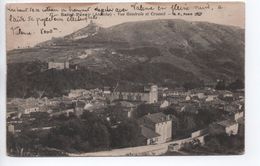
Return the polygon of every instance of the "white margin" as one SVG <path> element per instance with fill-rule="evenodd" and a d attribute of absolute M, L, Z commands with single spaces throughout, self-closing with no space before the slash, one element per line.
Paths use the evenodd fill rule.
<path fill-rule="evenodd" d="M 0 3 L 0 49 L 0 118 L 0 166 L 51 166 L 53 165 L 58 166 L 60 165 L 65 166 L 107 166 L 111 165 L 116 166 L 131 166 L 138 165 L 161 166 L 175 165 L 184 166 L 228 166 L 232 165 L 241 166 L 255 166 L 260 165 L 260 73 L 259 75 L 260 67 L 260 0 L 245 0 L 246 10 L 246 52 L 245 67 L 246 89 L 246 111 L 245 109 L 246 125 L 245 135 L 246 143 L 246 150 L 244 155 L 234 156 L 180 156 L 158 157 L 95 157 L 53 157 L 49 158 L 45 157 L 33 158 L 19 158 L 6 156 L 5 120 L 6 100 L 6 65 L 5 32 L 5 3 L 36 3 L 59 2 L 57 3 L 66 2 L 98 2 L 95 0 L 76 0 L 72 1 L 58 0 L 1 0 Z M 215 0 L 179 0 L 170 2 L 237 2 L 245 2 L 242 0 L 223 0 L 219 1 Z M 125 0 L 110 0 L 112 1 L 97 1 L 99 2 L 132 2 Z M 151 2 L 152 0 L 137 0 L 133 2 Z M 166 0 L 153 0 L 153 2 L 169 2 Z"/>

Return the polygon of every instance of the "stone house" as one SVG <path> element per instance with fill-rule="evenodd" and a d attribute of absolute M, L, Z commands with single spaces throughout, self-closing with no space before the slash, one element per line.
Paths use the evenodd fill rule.
<path fill-rule="evenodd" d="M 22 113 L 23 114 L 29 114 L 33 112 L 39 112 L 40 110 L 38 106 L 30 105 L 23 105 L 25 106 L 20 106 L 19 110 L 20 109 Z"/>
<path fill-rule="evenodd" d="M 48 69 L 59 69 L 57 70 L 69 69 L 69 62 L 67 61 L 57 61 L 53 62 L 55 61 L 51 61 L 49 62 L 48 63 Z"/>
<path fill-rule="evenodd" d="M 233 120 L 225 120 L 223 121 L 222 121 L 214 123 L 209 126 L 209 130 L 210 134 L 214 135 L 221 134 L 225 133 L 230 136 L 231 135 L 236 135 L 238 132 L 238 128 L 239 126 L 237 122 Z"/>
<path fill-rule="evenodd" d="M 111 93 L 110 97 L 109 97 L 111 101 L 118 100 L 137 101 L 140 101 L 145 102 L 149 104 L 156 103 L 158 102 L 158 89 L 157 85 L 151 85 L 153 86 L 145 87 L 144 86 L 144 91 L 140 92 L 115 92 Z"/>
<path fill-rule="evenodd" d="M 152 130 L 144 126 L 141 126 L 141 131 L 143 138 L 144 136 L 144 141 L 146 145 L 150 145 L 155 144 L 159 141 L 160 135 Z"/>
<path fill-rule="evenodd" d="M 146 115 L 139 120 L 140 124 L 145 127 L 148 128 L 159 135 L 154 143 L 156 144 L 163 143 L 164 143 L 171 140 L 172 138 L 172 120 L 170 116 L 160 112 L 158 113 L 150 114 Z M 154 135 L 156 135 L 155 133 Z M 154 136 L 153 138 L 155 138 Z"/>

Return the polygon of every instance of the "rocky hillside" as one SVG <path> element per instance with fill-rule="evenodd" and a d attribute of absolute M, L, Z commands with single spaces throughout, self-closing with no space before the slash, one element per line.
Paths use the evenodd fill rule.
<path fill-rule="evenodd" d="M 8 63 L 26 62 L 31 61 L 38 60 L 46 62 L 50 60 L 66 59 L 70 58 L 70 62 L 93 71 L 103 74 L 119 73 L 128 80 L 142 81 L 143 77 L 149 81 L 164 80 L 181 81 L 186 81 L 190 79 L 213 80 L 220 78 L 229 79 L 244 78 L 244 30 L 237 27 L 227 26 L 204 22 L 190 22 L 182 20 L 176 20 L 157 20 L 134 22 L 129 22 L 106 28 L 101 27 L 93 23 L 69 35 L 60 38 L 56 38 L 39 44 L 32 48 L 12 50 L 8 52 L 7 59 Z M 128 73 L 126 75 L 121 73 Z"/>

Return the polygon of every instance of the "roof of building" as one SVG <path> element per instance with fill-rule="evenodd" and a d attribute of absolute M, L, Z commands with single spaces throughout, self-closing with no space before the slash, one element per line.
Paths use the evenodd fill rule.
<path fill-rule="evenodd" d="M 159 112 L 160 113 L 149 114 L 144 116 L 145 119 L 149 119 L 151 122 L 155 123 L 159 123 L 171 120 L 171 118 L 163 113 Z"/>
<path fill-rule="evenodd" d="M 233 120 L 225 120 L 223 121 L 217 122 L 217 124 L 222 126 L 225 127 L 227 127 L 235 124 L 238 123 Z"/>
<path fill-rule="evenodd" d="M 242 117 L 238 119 L 237 118 L 237 122 L 240 124 L 244 124 L 245 122 L 243 117 Z"/>
<path fill-rule="evenodd" d="M 20 105 L 19 108 L 20 109 L 22 110 L 36 108 L 40 108 L 36 105 L 28 104 L 30 105 L 25 104 L 24 105 Z"/>
<path fill-rule="evenodd" d="M 145 93 L 149 93 L 151 89 L 152 86 L 158 86 L 154 84 L 147 84 L 149 85 L 146 85 L 142 86 L 144 85 L 132 86 L 128 86 L 128 87 L 120 85 L 116 88 L 115 92 L 122 93 L 141 93 L 139 94 Z"/>
<path fill-rule="evenodd" d="M 94 104 L 88 103 L 86 103 L 84 107 L 84 109 L 88 109 L 94 106 L 92 105 Z"/>
<path fill-rule="evenodd" d="M 76 93 L 89 92 L 88 90 L 84 89 L 72 89 L 71 88 L 70 93 Z"/>
<path fill-rule="evenodd" d="M 7 104 L 7 112 L 19 111 L 18 110 L 18 106 L 14 104 Z"/>
<path fill-rule="evenodd" d="M 57 63 L 62 63 L 69 62 L 69 60 L 67 59 L 54 59 L 56 60 L 53 59 L 48 62 Z"/>
<path fill-rule="evenodd" d="M 189 104 L 184 106 L 181 108 L 181 111 L 192 113 L 197 113 L 198 111 L 198 110 L 197 106 Z"/>
<path fill-rule="evenodd" d="M 76 106 L 79 107 L 84 108 L 86 104 L 84 103 L 86 102 L 79 101 L 77 103 L 76 101 Z"/>
<path fill-rule="evenodd" d="M 122 107 L 134 107 L 136 106 L 132 103 L 127 101 L 121 101 L 118 103 L 120 103 Z"/>
<path fill-rule="evenodd" d="M 91 111 L 103 109 L 106 107 L 106 104 L 102 102 L 97 102 L 93 103 L 87 103 L 84 108 L 86 110 L 91 110 Z"/>
<path fill-rule="evenodd" d="M 148 138 L 153 138 L 161 136 L 160 135 L 152 130 L 144 126 L 141 126 L 141 132 L 144 137 L 150 139 Z"/>

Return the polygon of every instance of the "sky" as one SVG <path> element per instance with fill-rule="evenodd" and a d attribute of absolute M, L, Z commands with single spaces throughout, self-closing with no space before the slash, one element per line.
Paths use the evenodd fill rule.
<path fill-rule="evenodd" d="M 119 16 L 117 12 L 113 11 L 111 16 L 98 16 L 97 19 L 93 19 L 94 22 L 103 27 L 108 27 L 122 23 L 132 21 L 137 21 L 159 19 L 181 19 L 189 21 L 203 21 L 220 24 L 236 26 L 241 28 L 245 28 L 245 14 L 244 3 L 240 2 L 223 2 L 221 3 L 143 3 L 142 6 L 148 8 L 152 7 L 156 10 L 150 10 L 140 11 L 133 7 L 134 4 L 126 3 L 113 3 L 107 4 L 103 3 L 99 4 L 92 3 L 92 4 L 83 3 L 57 4 L 7 4 L 6 9 L 6 48 L 9 50 L 20 48 L 32 47 L 36 44 L 44 41 L 49 40 L 53 37 L 61 37 L 76 31 L 88 25 L 91 19 L 80 21 L 67 21 L 67 16 L 61 16 L 61 10 L 64 9 L 67 11 L 62 14 L 69 14 L 74 13 L 74 17 L 78 12 L 72 12 L 68 9 L 77 10 L 84 10 L 84 14 L 89 13 L 93 15 L 93 13 L 98 13 L 101 9 L 106 10 L 108 5 L 108 9 L 127 9 L 127 13 L 149 13 L 149 16 Z M 47 21 L 45 27 L 43 24 L 43 19 L 47 17 L 50 18 L 51 13 L 58 16 L 54 18 L 62 18 L 64 21 Z M 175 13 L 193 13 L 193 15 L 172 15 L 171 5 L 175 6 L 176 4 Z M 166 15 L 160 16 L 151 15 L 152 11 L 154 13 L 166 13 Z M 202 16 L 193 16 L 197 12 L 201 12 Z M 167 9 L 158 11 L 158 6 Z M 195 7 L 202 7 L 205 9 L 195 9 Z M 138 7 L 141 4 L 138 4 L 134 7 Z M 38 8 L 40 12 L 35 12 Z M 50 10 L 59 10 L 52 12 Z M 184 10 L 188 8 L 190 10 Z M 182 8 L 183 10 L 177 10 Z M 21 34 L 19 34 L 19 28 Z"/>

